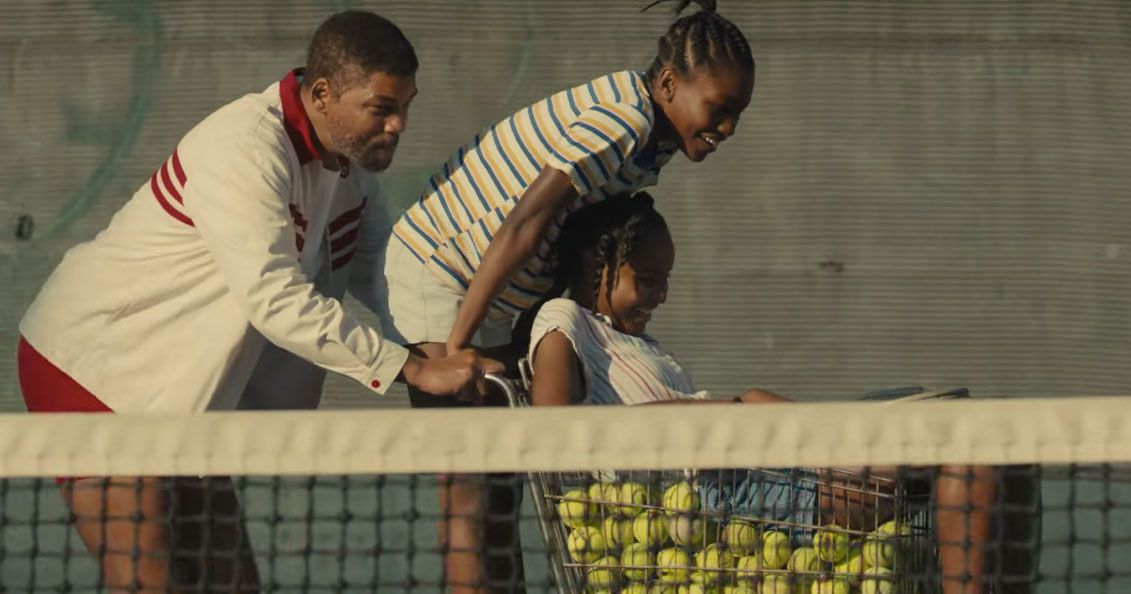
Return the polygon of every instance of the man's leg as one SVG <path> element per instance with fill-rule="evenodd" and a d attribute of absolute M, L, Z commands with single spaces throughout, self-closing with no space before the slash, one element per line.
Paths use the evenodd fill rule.
<path fill-rule="evenodd" d="M 203 592 L 253 594 L 259 592 L 259 576 L 234 482 L 229 477 L 180 477 L 171 480 L 175 493 L 171 532 L 174 563 L 198 584 L 206 585 Z"/>
<path fill-rule="evenodd" d="M 151 477 L 141 478 L 118 477 L 114 478 L 85 478 L 67 481 L 61 486 L 65 502 L 73 516 L 78 534 L 89 551 L 98 558 L 103 583 L 110 594 L 177 592 L 172 589 L 168 522 L 169 494 L 163 479 Z"/>
<path fill-rule="evenodd" d="M 519 523 L 524 483 L 520 475 L 496 473 L 486 477 L 487 511 L 484 533 L 488 585 L 491 592 L 518 594 L 525 592 L 525 581 Z"/>
<path fill-rule="evenodd" d="M 206 479 L 167 479 L 152 477 L 115 477 L 111 478 L 85 478 L 65 482 L 61 487 L 65 503 L 74 517 L 78 534 L 88 550 L 98 558 L 103 581 L 110 594 L 143 593 L 176 593 L 255 594 L 258 590 L 258 579 L 237 500 L 229 479 L 210 479 L 216 483 L 206 488 L 200 486 Z"/>

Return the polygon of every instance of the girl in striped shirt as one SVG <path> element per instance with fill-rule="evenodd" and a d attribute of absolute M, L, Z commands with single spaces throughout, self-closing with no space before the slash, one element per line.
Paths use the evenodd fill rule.
<path fill-rule="evenodd" d="M 384 261 L 389 293 L 386 321 L 388 335 L 432 358 L 469 345 L 478 331 L 480 346 L 498 346 L 509 340 L 512 318 L 534 305 L 552 284 L 545 264 L 565 218 L 579 208 L 617 194 L 628 193 L 657 183 L 659 171 L 678 150 L 695 163 L 703 160 L 736 131 L 740 117 L 752 98 L 755 64 L 749 45 L 738 27 L 715 12 L 715 0 L 695 0 L 702 10 L 676 20 L 658 43 L 658 54 L 647 71 L 617 71 L 562 91 L 519 111 L 477 135 L 432 176 L 419 199 L 395 223 Z M 692 3 L 680 0 L 677 12 Z"/>
<path fill-rule="evenodd" d="M 654 209 L 652 197 L 642 191 L 633 197 L 615 197 L 578 211 L 565 222 L 556 254 L 554 284 L 541 303 L 519 319 L 515 327 L 515 343 L 528 341 L 527 356 L 533 371 L 532 399 L 535 406 L 579 404 L 670 404 L 784 403 L 790 399 L 758 389 L 730 399 L 712 399 L 708 393 L 697 391 L 689 374 L 645 329 L 655 310 L 667 300 L 668 280 L 675 258 L 674 244 L 663 217 Z M 916 472 L 928 478 L 916 481 L 910 486 L 934 490 L 942 594 L 979 594 L 990 591 L 984 580 L 989 577 L 984 556 L 990 539 L 990 510 L 997 497 L 995 470 L 983 467 L 946 467 Z M 811 481 L 795 478 L 767 479 L 761 472 L 741 470 L 712 478 L 708 475 L 699 478 L 700 497 L 707 509 L 812 524 L 820 511 L 822 520 L 856 529 L 884 522 L 886 509 L 834 485 L 818 488 Z M 874 476 L 882 476 L 880 469 L 871 469 Z"/>
<path fill-rule="evenodd" d="M 535 304 L 552 283 L 546 272 L 546 262 L 566 215 L 582 206 L 657 183 L 659 171 L 678 150 L 695 163 L 703 160 L 736 131 L 740 116 L 751 100 L 755 65 L 750 46 L 737 26 L 715 12 L 715 0 L 694 0 L 701 10 L 676 20 L 658 42 L 658 53 L 647 71 L 626 70 L 605 75 L 557 93 L 523 109 L 483 131 L 456 152 L 428 182 L 419 201 L 396 222 L 384 256 L 383 270 L 388 292 L 380 304 L 385 335 L 427 358 L 440 358 L 469 345 L 478 333 L 478 346 L 495 348 L 508 342 L 513 318 Z M 455 593 L 478 591 L 485 581 L 510 580 L 514 562 L 480 558 L 476 551 L 490 548 L 495 538 L 506 548 L 514 538 L 488 525 L 485 529 L 476 522 L 482 477 L 452 476 L 439 488 L 444 518 L 440 529 L 448 584 Z M 413 407 L 451 406 L 451 401 L 408 387 Z M 512 497 L 509 485 L 489 497 L 502 501 Z M 693 2 L 677 1 L 677 14 Z M 492 575 L 484 579 L 482 566 Z"/>

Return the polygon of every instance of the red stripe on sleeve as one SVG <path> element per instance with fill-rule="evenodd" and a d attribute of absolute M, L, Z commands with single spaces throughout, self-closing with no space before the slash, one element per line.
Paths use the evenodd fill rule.
<path fill-rule="evenodd" d="M 172 206 L 161 192 L 157 182 L 157 172 L 155 172 L 151 178 L 151 190 L 158 202 L 169 215 L 183 224 L 193 227 L 195 226 L 192 219 L 177 210 Z"/>
<path fill-rule="evenodd" d="M 177 203 L 183 204 L 183 198 L 172 183 L 168 172 L 169 166 L 168 160 L 162 164 L 160 171 L 161 178 L 169 192 Z"/>
<path fill-rule="evenodd" d="M 181 187 L 184 187 L 187 182 L 187 177 L 179 159 L 178 149 L 175 149 L 171 159 L 175 175 Z"/>

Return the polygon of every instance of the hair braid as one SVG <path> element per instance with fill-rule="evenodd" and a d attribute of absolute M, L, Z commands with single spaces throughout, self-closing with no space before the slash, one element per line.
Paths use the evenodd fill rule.
<path fill-rule="evenodd" d="M 632 256 L 635 251 L 637 242 L 647 229 L 644 227 L 647 221 L 642 212 L 629 219 L 625 226 L 621 229 L 614 231 L 614 235 L 620 235 L 616 237 L 617 249 L 617 257 L 616 264 L 618 268 L 626 262 Z"/>
<path fill-rule="evenodd" d="M 615 248 L 615 239 L 610 231 L 599 237 L 593 248 L 594 252 L 594 261 L 596 264 L 596 268 L 594 276 L 592 311 L 596 313 L 600 299 L 600 291 L 603 280 L 611 273 L 615 277 L 616 271 L 616 267 L 612 267 L 610 272 L 609 253 L 610 248 Z M 613 279 L 609 279 L 607 290 L 611 291 L 613 284 Z"/>
<path fill-rule="evenodd" d="M 754 69 L 753 55 L 746 39 L 737 26 L 716 12 L 716 2 L 712 0 L 694 0 L 702 8 L 695 13 L 678 18 L 657 42 L 657 54 L 645 76 L 650 83 L 665 66 L 673 68 L 680 76 L 687 77 L 693 70 L 704 68 L 710 71 L 720 67 L 731 66 Z M 679 14 L 691 4 L 693 0 L 676 0 L 675 13 Z M 642 10 L 646 10 L 666 0 L 657 0 Z"/>

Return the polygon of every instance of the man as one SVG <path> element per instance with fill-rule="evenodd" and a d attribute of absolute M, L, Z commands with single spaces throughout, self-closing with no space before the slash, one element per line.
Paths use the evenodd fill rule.
<path fill-rule="evenodd" d="M 380 394 L 397 378 L 430 393 L 455 394 L 502 365 L 465 350 L 435 361 L 416 357 L 349 315 L 337 299 L 347 287 L 372 308 L 375 266 L 349 266 L 380 250 L 380 238 L 365 233 L 382 207 L 375 173 L 389 167 L 414 96 L 417 61 L 412 45 L 396 26 L 376 14 L 346 11 L 323 22 L 311 41 L 305 70 L 295 70 L 260 94 L 248 95 L 214 112 L 183 137 L 173 152 L 95 239 L 70 249 L 20 323 L 19 374 L 25 400 L 31 412 L 195 412 L 234 408 L 253 375 L 266 377 L 275 369 L 301 377 L 301 393 L 320 393 L 323 369 L 343 373 Z M 61 478 L 65 498 L 86 548 L 99 555 L 104 581 L 111 592 L 173 590 L 205 580 L 206 591 L 255 591 L 258 580 L 230 479 L 163 479 L 155 477 Z"/>

